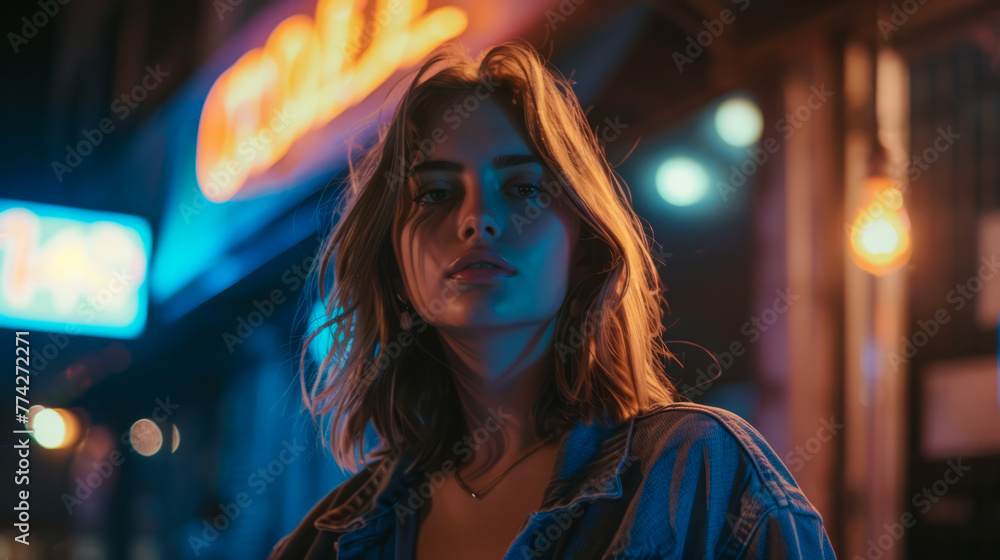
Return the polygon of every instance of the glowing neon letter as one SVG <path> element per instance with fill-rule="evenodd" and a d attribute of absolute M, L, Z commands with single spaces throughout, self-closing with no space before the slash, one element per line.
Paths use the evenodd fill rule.
<path fill-rule="evenodd" d="M 399 68 L 414 64 L 442 43 L 460 34 L 468 24 L 465 12 L 457 7 L 442 7 L 425 14 L 427 0 L 378 0 L 373 17 L 366 25 L 361 11 L 354 0 L 318 0 L 315 20 L 303 15 L 291 16 L 277 25 L 262 48 L 252 49 L 221 74 L 209 91 L 200 117 L 196 154 L 196 172 L 199 186 L 209 200 L 219 203 L 231 199 L 251 176 L 267 169 L 286 153 L 294 141 L 313 128 L 326 124 L 349 107 L 364 99 Z"/>

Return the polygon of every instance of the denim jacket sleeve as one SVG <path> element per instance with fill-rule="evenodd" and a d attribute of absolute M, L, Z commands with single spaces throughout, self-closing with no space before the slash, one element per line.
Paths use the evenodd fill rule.
<path fill-rule="evenodd" d="M 834 560 L 835 556 L 820 515 L 804 495 L 791 474 L 762 436 L 745 420 L 726 410 L 705 406 L 679 403 L 666 408 L 656 430 L 660 435 L 657 444 L 663 450 L 659 460 L 666 463 L 669 475 L 649 473 L 667 480 L 683 480 L 687 482 L 668 494 L 669 507 L 677 513 L 672 523 L 678 535 L 678 547 L 684 550 L 683 557 L 713 557 L 730 560 L 787 559 L 812 560 Z"/>
<path fill-rule="evenodd" d="M 784 507 L 768 514 L 757 527 L 740 559 L 745 560 L 799 559 L 806 560 L 835 560 L 835 554 L 819 518 L 794 512 Z"/>
<path fill-rule="evenodd" d="M 762 437 L 748 422 L 726 410 L 688 403 L 676 403 L 660 409 L 637 424 L 630 452 L 637 462 L 623 473 L 625 487 L 634 486 L 627 508 L 629 539 L 613 543 L 611 554 L 625 558 L 714 558 L 720 560 L 769 559 L 831 560 L 835 557 L 820 515 L 804 495 L 789 471 Z"/>

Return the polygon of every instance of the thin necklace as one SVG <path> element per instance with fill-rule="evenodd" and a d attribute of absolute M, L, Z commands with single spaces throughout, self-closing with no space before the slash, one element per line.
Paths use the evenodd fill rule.
<path fill-rule="evenodd" d="M 462 479 L 458 470 L 456 468 L 455 475 L 456 480 L 462 489 L 476 499 L 481 500 L 483 495 L 489 490 L 506 474 L 515 466 L 536 451 L 555 438 L 555 434 L 551 434 L 525 455 L 512 464 L 503 472 L 485 487 L 477 492 L 468 487 Z M 452 368 L 446 363 L 435 356 L 420 344 L 418 339 L 416 344 L 432 358 L 440 363 L 448 369 L 457 374 L 458 372 Z"/>
<path fill-rule="evenodd" d="M 468 493 L 474 498 L 482 500 L 481 496 L 485 494 L 490 489 L 506 474 L 515 466 L 553 439 L 554 435 L 551 435 L 534 447 L 534 448 L 511 465 L 484 488 L 478 491 L 474 491 L 466 485 L 462 479 L 458 470 L 455 471 L 456 480 L 462 489 Z"/>

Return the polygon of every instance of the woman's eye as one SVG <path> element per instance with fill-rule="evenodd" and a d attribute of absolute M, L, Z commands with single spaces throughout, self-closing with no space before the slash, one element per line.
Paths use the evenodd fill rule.
<path fill-rule="evenodd" d="M 513 189 L 516 190 L 517 195 L 526 198 L 532 198 L 538 195 L 540 191 L 540 189 L 537 183 L 521 183 L 514 186 Z"/>
<path fill-rule="evenodd" d="M 417 196 L 413 201 L 417 203 L 423 205 L 436 203 L 446 199 L 446 197 L 441 197 L 437 195 L 447 195 L 448 191 L 445 189 L 432 189 Z"/>
<path fill-rule="evenodd" d="M 442 189 L 441 188 L 428 190 L 413 199 L 414 202 L 422 206 L 433 205 L 444 201 L 451 197 L 449 189 Z M 533 198 L 537 196 L 541 189 L 537 183 L 518 183 L 507 189 L 514 192 L 515 196 L 522 198 Z"/>

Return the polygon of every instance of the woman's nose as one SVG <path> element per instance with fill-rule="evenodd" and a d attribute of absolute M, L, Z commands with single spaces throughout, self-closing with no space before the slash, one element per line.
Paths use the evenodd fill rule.
<path fill-rule="evenodd" d="M 483 179 L 470 186 L 461 210 L 462 214 L 459 220 L 459 238 L 465 240 L 477 234 L 486 239 L 495 239 L 499 237 L 502 231 L 501 225 L 503 217 L 496 214 L 499 208 L 482 186 L 489 180 Z"/>

